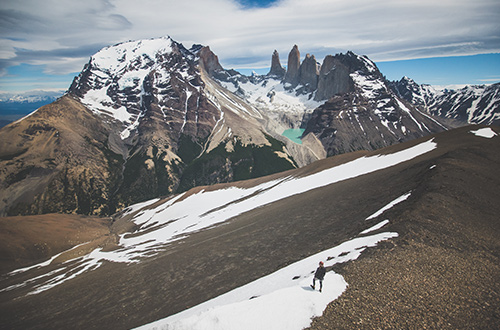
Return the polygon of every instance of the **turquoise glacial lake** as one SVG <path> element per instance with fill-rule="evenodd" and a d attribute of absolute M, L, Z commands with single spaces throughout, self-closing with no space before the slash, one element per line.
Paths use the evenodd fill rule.
<path fill-rule="evenodd" d="M 302 144 L 302 142 L 300 138 L 306 129 L 288 129 L 283 132 L 282 135 L 286 137 L 292 141 L 298 144 Z"/>

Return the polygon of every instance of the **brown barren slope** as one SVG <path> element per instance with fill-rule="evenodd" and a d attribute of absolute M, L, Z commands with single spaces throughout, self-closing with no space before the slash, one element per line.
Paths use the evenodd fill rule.
<path fill-rule="evenodd" d="M 359 259 L 336 269 L 344 275 L 349 285 L 347 291 L 327 308 L 324 315 L 313 322 L 315 329 L 362 329 L 393 328 L 398 329 L 447 328 L 462 329 L 499 327 L 500 258 L 499 254 L 500 174 L 500 137 L 486 139 L 469 133 L 472 128 L 468 127 L 436 135 L 437 149 L 395 166 L 289 197 L 240 215 L 219 226 L 192 234 L 185 239 L 174 242 L 156 255 L 133 264 L 104 262 L 97 270 L 87 272 L 54 288 L 35 295 L 27 295 L 31 286 L 0 292 L 1 323 L 8 329 L 72 328 L 77 329 L 127 329 L 154 321 L 195 305 L 268 274 L 305 257 L 340 244 L 386 218 L 391 222 L 381 230 L 398 232 L 400 236 L 363 253 Z M 365 221 L 367 217 L 391 201 L 410 191 L 411 196 L 376 219 Z M 338 158 L 334 157 L 313 165 L 309 170 L 313 172 L 330 164 L 338 165 Z M 381 150 L 390 153 L 422 142 L 425 138 Z M 0 290 L 15 283 L 15 278 L 1 277 Z M 121 219 L 112 224 L 112 233 L 126 224 Z M 55 270 L 61 265 L 55 262 L 50 266 Z M 296 173 L 306 175 L 306 167 Z M 34 270 L 25 275 L 38 276 Z"/>
<path fill-rule="evenodd" d="M 467 148 L 452 150 L 435 159 L 435 167 L 428 178 L 419 185 L 412 195 L 412 202 L 402 213 L 392 215 L 389 211 L 385 216 L 391 218 L 391 224 L 386 226 L 384 230 L 397 231 L 401 236 L 365 253 L 356 261 L 337 268 L 349 284 L 345 294 L 328 306 L 322 317 L 316 318 L 309 329 L 500 329 L 500 140 L 498 136 L 492 139 L 478 140 L 476 144 L 467 143 Z M 465 143 L 464 136 L 455 133 L 447 135 L 446 143 L 451 145 Z"/>
<path fill-rule="evenodd" d="M 110 219 L 77 215 L 51 214 L 44 215 L 5 217 L 0 217 L 0 272 L 4 273 L 15 269 L 45 261 L 52 256 L 72 248 L 77 245 L 84 243 L 90 243 L 85 248 L 79 249 L 78 253 L 83 254 L 85 250 L 87 253 L 92 245 L 95 249 L 95 243 L 110 235 Z M 74 250 L 70 257 L 76 256 Z M 69 254 L 60 257 L 68 258 Z"/>

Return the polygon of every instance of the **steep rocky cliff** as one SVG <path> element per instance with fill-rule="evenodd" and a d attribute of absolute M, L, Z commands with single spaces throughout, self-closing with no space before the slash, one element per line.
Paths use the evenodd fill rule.
<path fill-rule="evenodd" d="M 289 63 L 285 77 L 281 79 L 275 75 L 258 76 L 251 79 L 237 75 L 230 76 L 219 80 L 224 87 L 236 93 L 268 116 L 267 129 L 277 135 L 289 128 L 304 128 L 300 147 L 292 142 L 287 142 L 287 147 L 301 166 L 314 159 L 357 150 L 372 150 L 444 130 L 447 126 L 396 94 L 390 89 L 387 81 L 374 63 L 365 56 L 361 56 L 352 52 L 326 56 L 320 66 L 313 55 L 308 54 L 300 64 L 300 53 L 296 44 L 290 52 L 288 58 Z M 277 63 L 276 52 L 272 58 L 272 63 Z"/>
<path fill-rule="evenodd" d="M 263 116 L 254 108 L 213 81 L 211 77 L 225 73 L 216 56 L 209 48 L 196 45 L 189 49 L 167 37 L 155 39 L 128 42 L 105 48 L 94 55 L 73 82 L 66 95 L 56 102 L 41 108 L 29 117 L 0 130 L 0 156 L 2 167 L 0 174 L 0 214 L 17 214 L 59 212 L 94 214 L 110 214 L 129 204 L 202 185 L 245 179 L 294 168 L 296 164 L 281 142 L 269 135 L 262 124 Z"/>
<path fill-rule="evenodd" d="M 287 71 L 282 68 L 277 51 L 272 54 L 270 74 L 245 76 L 221 66 L 217 56 L 206 46 L 194 45 L 189 49 L 167 37 L 123 43 L 105 48 L 93 55 L 61 99 L 40 109 L 28 117 L 0 130 L 0 214 L 17 214 L 59 212 L 109 215 L 129 204 L 186 190 L 192 187 L 252 178 L 306 165 L 331 155 L 363 149 L 371 150 L 443 130 L 445 126 L 392 91 L 375 64 L 366 57 L 349 52 L 326 57 L 320 66 L 313 54 L 307 54 L 301 64 L 299 48 L 295 45 L 289 53 Z M 303 131 L 299 144 L 281 135 L 289 128 Z"/>

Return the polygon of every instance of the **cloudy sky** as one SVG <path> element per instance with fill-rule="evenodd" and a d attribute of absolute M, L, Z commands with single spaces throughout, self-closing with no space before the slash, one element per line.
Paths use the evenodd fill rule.
<path fill-rule="evenodd" d="M 319 62 L 327 55 L 351 50 L 356 53 L 368 55 L 390 79 L 398 79 L 403 75 L 408 75 L 420 83 L 443 84 L 487 83 L 500 82 L 500 0 L 258 0 L 48 0 L 1 0 L 0 5 L 0 91 L 20 91 L 32 89 L 66 89 L 75 74 L 80 71 L 91 55 L 103 47 L 124 41 L 168 35 L 188 48 L 194 43 L 208 45 L 219 56 L 222 66 L 239 70 L 254 69 L 266 73 L 274 48 L 280 53 L 282 64 L 286 65 L 287 55 L 294 44 L 298 44 L 302 57 L 307 53 L 314 54 Z"/>

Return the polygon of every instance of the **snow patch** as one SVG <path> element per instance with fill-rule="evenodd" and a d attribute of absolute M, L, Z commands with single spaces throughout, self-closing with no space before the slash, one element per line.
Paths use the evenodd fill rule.
<path fill-rule="evenodd" d="M 270 78 L 263 82 L 255 84 L 250 81 L 244 82 L 246 83 L 239 82 L 237 87 L 231 82 L 220 82 L 224 87 L 234 93 L 242 92 L 244 93 L 243 97 L 252 105 L 257 108 L 266 112 L 272 111 L 279 112 L 298 113 L 311 112 L 324 103 L 315 101 L 307 95 L 297 95 L 288 89 L 287 84 L 282 84 L 281 80 Z"/>
<path fill-rule="evenodd" d="M 325 261 L 325 267 L 330 267 L 336 264 L 357 259 L 361 253 L 368 247 L 372 247 L 381 241 L 399 236 L 393 232 L 387 232 L 371 236 L 356 238 L 292 264 L 264 277 L 189 309 L 161 320 L 142 326 L 136 329 L 164 329 L 175 330 L 190 329 L 195 330 L 228 329 L 251 330 L 255 329 L 298 330 L 309 326 L 313 317 L 320 316 L 329 303 L 339 297 L 347 289 L 347 284 L 342 276 L 331 271 L 326 273 L 321 294 L 311 288 L 313 273 L 319 261 Z"/>
<path fill-rule="evenodd" d="M 361 93 L 365 98 L 369 99 L 373 99 L 380 95 L 387 90 L 385 85 L 382 80 L 376 78 L 372 76 L 368 76 L 364 74 L 364 73 L 360 71 L 355 72 L 350 74 L 350 76 L 353 80 L 356 85 L 361 89 Z"/>
<path fill-rule="evenodd" d="M 379 229 L 386 225 L 389 221 L 390 220 L 386 219 L 375 225 L 361 232 L 360 234 L 366 234 L 368 233 Z"/>
<path fill-rule="evenodd" d="M 369 220 L 377 217 L 397 204 L 402 202 L 406 200 L 411 194 L 411 192 L 409 192 L 397 198 L 379 210 L 365 219 L 365 220 Z"/>
<path fill-rule="evenodd" d="M 48 265 L 54 260 L 63 254 L 73 250 L 81 246 L 88 244 L 88 242 L 87 242 L 75 246 L 69 249 L 59 253 L 55 255 L 48 260 L 28 267 L 22 268 L 12 271 L 6 275 L 10 275 L 9 276 L 28 271 L 32 269 L 44 267 Z"/>
<path fill-rule="evenodd" d="M 92 57 L 92 63 L 95 68 L 112 75 L 125 69 L 128 64 L 132 62 L 136 58 L 146 58 L 150 60 L 154 60 L 157 54 L 172 53 L 172 40 L 166 36 L 161 38 L 126 42 L 113 46 L 107 47 L 101 50 Z"/>
<path fill-rule="evenodd" d="M 111 116 L 115 119 L 122 122 L 126 123 L 131 121 L 132 114 L 128 112 L 126 108 L 122 106 L 118 108 L 114 108 L 112 105 L 114 104 L 110 97 L 106 93 L 107 89 L 104 88 L 100 89 L 92 89 L 88 91 L 82 99 L 82 103 L 95 113 L 101 115 L 106 115 Z"/>
<path fill-rule="evenodd" d="M 475 131 L 471 131 L 469 132 L 479 137 L 488 138 L 492 138 L 498 135 L 497 134 L 497 133 L 490 128 L 489 127 L 485 128 L 479 129 Z"/>

